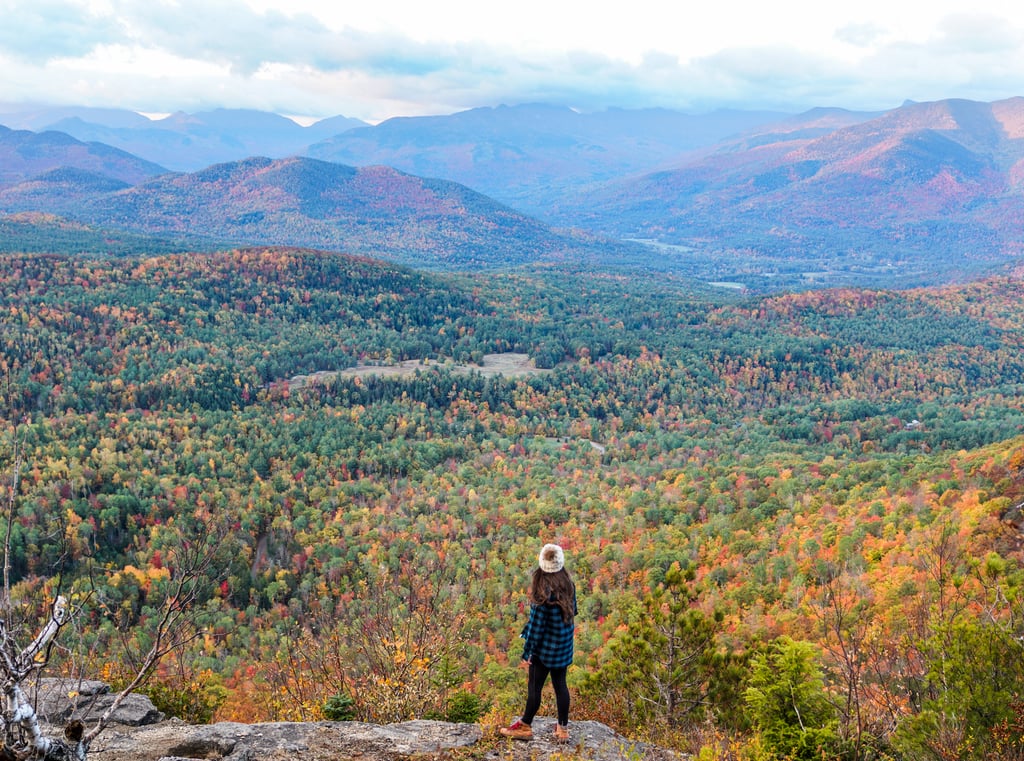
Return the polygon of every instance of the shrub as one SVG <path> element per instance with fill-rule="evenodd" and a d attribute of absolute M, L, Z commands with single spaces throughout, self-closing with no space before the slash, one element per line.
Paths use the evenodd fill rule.
<path fill-rule="evenodd" d="M 354 719 L 356 714 L 355 705 L 353 698 L 346 694 L 341 693 L 330 696 L 325 702 L 323 708 L 324 717 L 328 720 L 333 721 L 350 721 Z"/>
<path fill-rule="evenodd" d="M 477 695 L 466 690 L 459 690 L 450 697 L 447 704 L 445 718 L 448 722 L 463 723 L 476 723 L 487 709 L 485 702 Z"/>
<path fill-rule="evenodd" d="M 140 688 L 140 692 L 150 698 L 156 708 L 167 715 L 179 718 L 190 724 L 209 724 L 217 711 L 227 698 L 227 690 L 221 683 L 220 678 L 207 669 L 190 679 L 169 681 L 155 680 Z"/>

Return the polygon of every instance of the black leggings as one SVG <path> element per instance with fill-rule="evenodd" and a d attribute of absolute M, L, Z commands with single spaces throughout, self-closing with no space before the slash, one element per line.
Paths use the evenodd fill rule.
<path fill-rule="evenodd" d="M 567 726 L 568 722 L 570 702 L 570 696 L 566 681 L 567 667 L 550 669 L 535 661 L 530 663 L 529 670 L 527 700 L 525 709 L 522 719 L 523 723 L 530 725 L 541 704 L 542 689 L 549 674 L 555 693 L 558 718 L 558 723 L 563 726 Z"/>

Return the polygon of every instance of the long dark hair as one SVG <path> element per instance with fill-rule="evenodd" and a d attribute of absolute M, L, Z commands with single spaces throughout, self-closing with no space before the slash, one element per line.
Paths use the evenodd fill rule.
<path fill-rule="evenodd" d="M 574 605 L 575 589 L 574 584 L 569 574 L 564 568 L 554 573 L 548 573 L 537 567 L 533 573 L 528 595 L 532 604 L 556 604 L 560 609 L 563 621 L 569 624 L 573 619 L 575 614 Z"/>

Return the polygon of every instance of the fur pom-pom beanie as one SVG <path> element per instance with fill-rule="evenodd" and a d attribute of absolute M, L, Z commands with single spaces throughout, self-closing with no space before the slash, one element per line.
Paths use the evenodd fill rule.
<path fill-rule="evenodd" d="M 560 546 L 553 544 L 545 544 L 541 549 L 538 560 L 540 569 L 546 573 L 555 573 L 563 569 L 564 565 L 564 553 Z"/>

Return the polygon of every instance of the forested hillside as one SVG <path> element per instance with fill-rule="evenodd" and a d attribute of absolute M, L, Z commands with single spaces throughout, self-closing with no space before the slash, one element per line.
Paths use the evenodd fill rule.
<path fill-rule="evenodd" d="M 575 231 L 558 231 L 474 191 L 452 182 L 412 176 L 384 166 L 356 168 L 307 158 L 269 159 L 257 157 L 213 166 L 188 174 L 166 173 L 132 187 L 86 169 L 64 167 L 0 188 L 0 208 L 14 213 L 60 215 L 83 225 L 119 231 L 116 235 L 152 236 L 193 239 L 197 248 L 209 248 L 222 241 L 237 245 L 289 245 L 365 254 L 425 269 L 454 271 L 512 267 L 539 262 L 625 261 L 647 257 L 641 246 L 594 238 Z"/>
<path fill-rule="evenodd" d="M 816 284 L 897 287 L 944 283 L 992 272 L 993 266 L 1019 258 L 1022 244 L 1020 170 L 1024 156 L 1024 99 L 1018 97 L 987 103 L 954 99 L 925 103 L 908 103 L 870 119 L 844 121 L 834 112 L 812 112 L 787 123 L 769 125 L 646 175 L 621 179 L 554 202 L 545 220 L 612 236 L 655 240 L 693 251 L 692 258 L 733 273 L 720 278 L 747 282 L 744 272 L 764 273 L 809 287 Z"/>
<path fill-rule="evenodd" d="M 109 256 L 191 252 L 197 249 L 194 241 L 187 242 L 94 227 L 75 222 L 49 214 L 31 212 L 11 215 L 0 216 L 0 254 L 19 253 L 31 253 L 44 254 L 57 252 L 75 254 L 109 255 Z"/>
<path fill-rule="evenodd" d="M 714 758 L 1020 758 L 1022 709 L 1022 503 L 1024 499 L 1024 307 L 1017 277 L 909 292 L 840 290 L 747 299 L 714 297 L 672 279 L 543 270 L 517 275 L 435 276 L 359 258 L 279 248 L 117 259 L 9 254 L 0 261 L 0 359 L 5 405 L 0 472 L 8 473 L 15 441 L 25 454 L 15 522 L 19 594 L 55 588 L 55 571 L 82 595 L 84 644 L 103 643 L 92 668 L 117 683 L 117 623 L 144 638 L 150 591 L 174 573 L 170 534 L 181 522 L 226 523 L 241 548 L 203 602 L 199 647 L 167 659 L 151 690 L 183 715 L 242 719 L 354 717 L 375 721 L 428 716 L 509 718 L 519 709 L 518 633 L 525 619 L 523 590 L 541 542 L 560 542 L 580 591 L 573 717 L 591 717 Z M 450 363 L 479 363 L 486 353 L 527 352 L 545 372 L 515 379 L 456 372 Z M 421 370 L 405 377 L 344 376 L 301 386 L 289 380 L 312 371 L 420 359 Z"/>
<path fill-rule="evenodd" d="M 82 171 L 105 177 L 109 181 L 118 181 L 132 184 L 165 172 L 163 167 L 102 143 L 82 142 L 62 132 L 46 131 L 38 134 L 23 130 L 12 130 L 0 125 L 0 187 L 31 179 L 46 172 L 73 167 Z"/>

